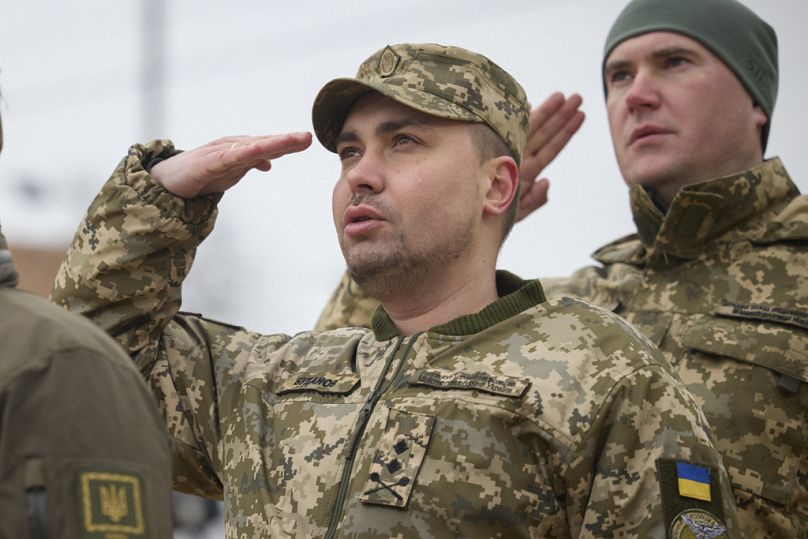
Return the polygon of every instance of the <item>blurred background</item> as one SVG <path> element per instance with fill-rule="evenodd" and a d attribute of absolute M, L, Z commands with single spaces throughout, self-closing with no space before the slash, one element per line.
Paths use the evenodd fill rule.
<path fill-rule="evenodd" d="M 553 91 L 582 93 L 587 120 L 565 152 L 544 173 L 551 179 L 550 203 L 513 230 L 498 264 L 525 277 L 564 275 L 588 263 L 589 254 L 599 246 L 632 231 L 627 193 L 617 170 L 608 133 L 600 74 L 602 42 L 626 0 L 483 0 L 383 2 L 368 0 L 345 0 L 341 2 L 158 0 L 84 0 L 66 3 L 31 0 L 13 4 L 4 0 L 0 29 L 0 111 L 6 140 L 0 161 L 0 224 L 13 250 L 26 288 L 46 295 L 54 273 L 87 205 L 132 143 L 167 137 L 187 150 L 224 135 L 276 133 L 311 129 L 310 112 L 315 93 L 330 79 L 353 74 L 361 61 L 389 42 L 432 42 L 457 45 L 484 53 L 516 77 L 536 105 Z M 294 333 L 311 327 L 342 273 L 343 263 L 331 221 L 330 192 L 339 171 L 338 159 L 315 142 L 309 151 L 277 160 L 268 174 L 252 173 L 223 199 L 216 228 L 201 250 L 184 289 L 184 309 L 261 331 Z M 766 156 L 779 155 L 803 193 L 808 189 L 808 155 L 803 127 L 807 125 L 808 2 L 804 0 L 743 0 L 777 30 L 780 46 L 780 89 Z M 176 537 L 222 537 L 221 519 L 206 520 L 220 507 L 178 497 L 174 509 L 185 526 Z"/>

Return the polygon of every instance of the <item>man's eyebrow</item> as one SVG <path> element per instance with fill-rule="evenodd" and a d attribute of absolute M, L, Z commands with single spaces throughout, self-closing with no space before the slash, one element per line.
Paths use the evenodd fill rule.
<path fill-rule="evenodd" d="M 337 137 L 335 141 L 337 145 L 344 142 L 355 142 L 358 140 L 358 136 L 355 132 L 351 131 L 342 131 Z"/>
<path fill-rule="evenodd" d="M 631 62 L 624 60 L 613 60 L 608 62 L 604 68 L 604 73 L 608 73 L 611 72 L 625 69 L 631 65 Z"/>
<path fill-rule="evenodd" d="M 417 127 L 425 129 L 432 129 L 432 126 L 428 123 L 416 117 L 406 117 L 401 119 L 384 122 L 378 125 L 375 130 L 377 134 L 385 134 L 397 131 L 405 127 Z"/>
<path fill-rule="evenodd" d="M 692 54 L 695 52 L 695 50 L 679 46 L 673 46 L 657 50 L 652 53 L 652 58 L 667 58 L 672 56 Z"/>
<path fill-rule="evenodd" d="M 688 55 L 695 54 L 696 50 L 679 46 L 672 46 L 656 50 L 649 55 L 654 59 L 664 59 L 679 55 Z M 623 70 L 631 66 L 633 62 L 626 60 L 619 59 L 608 62 L 604 68 L 604 73 L 606 73 Z"/>
<path fill-rule="evenodd" d="M 416 117 L 406 117 L 400 119 L 383 122 L 376 126 L 375 131 L 376 135 L 388 134 L 399 130 L 406 127 L 417 127 L 421 129 L 432 130 L 433 126 L 428 122 L 426 122 Z M 355 142 L 359 140 L 358 134 L 355 131 L 350 130 L 343 131 L 337 136 L 336 141 L 337 144 L 344 142 Z"/>

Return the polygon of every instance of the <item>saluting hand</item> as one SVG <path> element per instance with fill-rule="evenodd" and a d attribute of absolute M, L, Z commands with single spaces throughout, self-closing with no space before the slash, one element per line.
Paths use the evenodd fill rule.
<path fill-rule="evenodd" d="M 549 182 L 546 178 L 538 179 L 540 173 L 561 151 L 583 123 L 585 116 L 584 112 L 579 109 L 582 103 L 582 97 L 576 93 L 566 98 L 560 91 L 552 94 L 538 107 L 530 111 L 530 133 L 523 157 L 520 169 L 521 192 L 517 214 L 517 221 L 521 220 L 547 202 L 547 194 L 549 187 Z"/>
<path fill-rule="evenodd" d="M 193 198 L 209 194 L 223 192 L 239 182 L 244 175 L 251 169 L 266 171 L 270 169 L 272 160 L 291 153 L 302 151 L 310 146 L 313 137 L 307 132 L 264 136 L 236 136 L 226 137 L 213 141 L 195 149 L 178 154 L 155 165 L 151 170 L 151 175 L 170 192 L 182 198 Z"/>

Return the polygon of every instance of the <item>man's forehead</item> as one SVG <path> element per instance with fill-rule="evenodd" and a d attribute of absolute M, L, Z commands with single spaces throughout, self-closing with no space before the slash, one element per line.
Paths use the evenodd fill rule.
<path fill-rule="evenodd" d="M 396 124 L 429 127 L 441 125 L 455 124 L 459 122 L 431 115 L 398 102 L 391 98 L 382 95 L 376 92 L 371 92 L 356 101 L 350 110 L 342 127 L 340 137 L 347 133 L 354 133 L 361 128 L 374 129 L 383 124 Z"/>
<path fill-rule="evenodd" d="M 627 61 L 639 57 L 651 56 L 665 50 L 682 49 L 705 54 L 711 54 L 706 48 L 697 41 L 682 34 L 666 31 L 655 31 L 646 33 L 627 39 L 616 46 L 606 60 L 607 69 L 611 63 Z"/>

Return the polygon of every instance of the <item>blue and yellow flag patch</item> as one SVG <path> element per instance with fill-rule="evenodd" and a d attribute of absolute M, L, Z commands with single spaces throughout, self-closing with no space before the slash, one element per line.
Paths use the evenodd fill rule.
<path fill-rule="evenodd" d="M 704 501 L 711 502 L 710 474 L 710 470 L 706 467 L 684 462 L 676 462 L 676 469 L 679 495 Z"/>
<path fill-rule="evenodd" d="M 721 472 L 719 468 L 706 463 L 696 463 L 675 459 L 657 459 L 656 464 L 666 529 L 670 538 L 702 537 L 695 530 L 710 531 L 710 537 L 726 537 L 725 512 L 721 486 Z"/>

